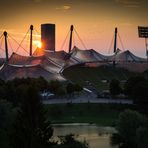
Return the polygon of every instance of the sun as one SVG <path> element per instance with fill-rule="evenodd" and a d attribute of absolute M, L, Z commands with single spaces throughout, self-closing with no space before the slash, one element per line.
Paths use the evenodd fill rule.
<path fill-rule="evenodd" d="M 36 41 L 38 40 L 34 41 L 33 40 L 33 44 L 39 48 L 43 47 L 42 46 L 42 45 L 41 41 Z"/>

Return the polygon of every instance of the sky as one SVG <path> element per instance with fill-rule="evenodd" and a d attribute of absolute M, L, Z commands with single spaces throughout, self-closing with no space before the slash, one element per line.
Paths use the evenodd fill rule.
<path fill-rule="evenodd" d="M 148 21 L 147 17 L 148 11 L 147 7 L 148 5 L 148 0 L 4 0 L 0 2 L 0 36 L 6 30 L 8 34 L 20 43 L 29 28 L 30 24 L 34 25 L 34 39 L 35 43 L 40 40 L 40 25 L 46 23 L 52 23 L 56 24 L 56 50 L 62 50 L 68 51 L 68 38 L 63 46 L 63 44 L 71 24 L 73 24 L 75 29 L 79 35 L 78 37 L 75 32 L 74 34 L 73 46 L 75 45 L 82 49 L 94 49 L 104 54 L 111 54 L 113 51 L 113 46 L 112 41 L 115 27 L 117 27 L 119 32 L 118 47 L 123 51 L 128 49 L 137 55 L 145 57 L 145 40 L 138 37 L 138 26 L 148 26 Z M 24 41 L 22 46 L 29 51 L 29 36 L 27 36 Z M 9 40 L 14 52 L 17 48 L 17 44 L 11 39 Z M 17 51 L 20 54 L 25 54 L 22 48 Z M 79 38 L 80 37 L 85 45 L 84 47 Z M 3 41 L 0 40 L 1 45 Z M 2 52 L 0 49 L 0 55 Z"/>

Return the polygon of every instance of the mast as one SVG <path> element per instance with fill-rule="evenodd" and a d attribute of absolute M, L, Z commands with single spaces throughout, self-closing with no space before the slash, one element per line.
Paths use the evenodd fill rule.
<path fill-rule="evenodd" d="M 114 41 L 114 53 L 116 53 L 117 45 L 117 32 L 118 32 L 117 28 L 115 28 L 115 32 Z"/>
<path fill-rule="evenodd" d="M 116 26 L 115 30 L 114 43 L 114 52 L 116 55 L 117 45 L 117 35 L 118 31 Z M 115 59 L 113 62 L 113 66 L 115 67 Z"/>
<path fill-rule="evenodd" d="M 2 34 L 4 34 L 5 40 L 5 49 L 6 59 L 6 63 L 7 63 L 9 59 L 8 52 L 8 48 L 7 39 L 8 35 L 7 37 L 7 32 L 6 31 Z"/>
<path fill-rule="evenodd" d="M 30 25 L 30 56 L 32 56 L 32 35 L 33 29 L 33 25 Z"/>
<path fill-rule="evenodd" d="M 145 39 L 146 51 L 147 61 L 148 63 L 148 37 L 146 37 Z"/>
<path fill-rule="evenodd" d="M 75 26 L 71 25 L 70 30 L 70 34 L 69 47 L 69 54 L 71 52 L 72 42 L 72 36 L 74 27 Z"/>

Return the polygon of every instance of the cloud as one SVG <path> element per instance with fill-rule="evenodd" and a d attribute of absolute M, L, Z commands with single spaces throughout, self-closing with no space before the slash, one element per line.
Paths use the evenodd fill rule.
<path fill-rule="evenodd" d="M 71 9 L 71 6 L 67 5 L 63 5 L 65 6 L 56 7 L 56 10 L 67 10 Z"/>
<path fill-rule="evenodd" d="M 136 8 L 140 7 L 141 4 L 143 0 L 115 0 L 116 3 L 119 3 L 125 6 L 125 7 Z"/>

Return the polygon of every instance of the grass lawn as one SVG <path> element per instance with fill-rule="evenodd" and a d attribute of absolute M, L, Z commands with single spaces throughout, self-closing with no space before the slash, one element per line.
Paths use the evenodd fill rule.
<path fill-rule="evenodd" d="M 59 104 L 49 105 L 45 105 L 46 111 L 47 109 L 47 114 L 48 118 L 51 122 L 52 123 L 94 123 L 101 126 L 114 126 L 120 112 L 124 111 L 126 109 L 131 109 L 134 107 L 130 105 L 111 104 L 95 104 L 87 103 L 85 104 Z"/>

